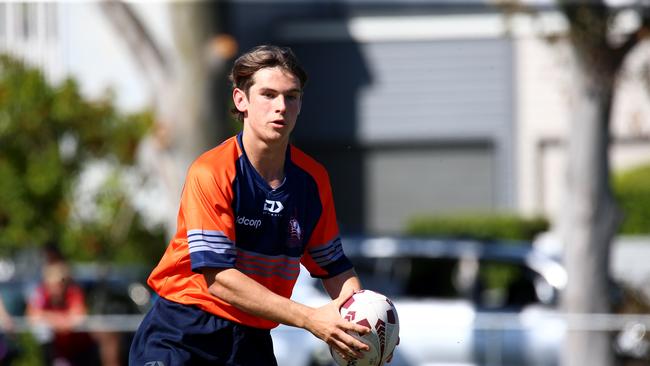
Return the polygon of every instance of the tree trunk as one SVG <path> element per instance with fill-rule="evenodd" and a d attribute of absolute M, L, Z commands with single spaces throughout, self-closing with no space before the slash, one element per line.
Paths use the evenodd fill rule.
<path fill-rule="evenodd" d="M 610 114 L 617 77 L 627 55 L 645 35 L 650 24 L 650 13 L 647 9 L 641 13 L 643 20 L 640 28 L 635 32 L 626 36 L 622 43 L 611 44 L 609 38 L 614 11 L 606 6 L 602 0 L 577 0 L 560 3 L 570 23 L 570 35 L 577 62 L 573 113 L 568 144 L 567 193 L 563 211 L 558 224 L 564 247 L 564 259 L 568 274 L 568 283 L 562 298 L 562 305 L 567 314 L 611 313 L 611 294 L 609 270 L 610 245 L 621 221 L 622 216 L 613 197 L 610 182 L 609 147 L 610 137 Z M 606 332 L 590 331 L 569 325 L 562 361 L 563 366 L 609 366 L 615 363 L 612 340 L 613 335 Z"/>
<path fill-rule="evenodd" d="M 165 54 L 133 10 L 132 5 L 116 1 L 104 1 L 100 5 L 117 34 L 121 35 L 149 84 L 152 95 L 156 122 L 156 130 L 141 146 L 141 167 L 150 181 L 155 181 L 165 193 L 160 198 L 165 215 L 164 221 L 169 236 L 174 234 L 179 199 L 185 175 L 190 163 L 202 152 L 219 143 L 226 133 L 226 124 L 224 120 L 225 100 L 220 92 L 225 86 L 226 80 L 224 70 L 228 59 L 236 50 L 225 48 L 215 49 L 214 40 L 218 30 L 218 5 L 206 2 L 189 2 L 160 5 L 170 7 L 170 25 L 173 31 L 175 45 L 173 53 Z M 214 87 L 215 83 L 219 83 L 219 87 Z"/>
<path fill-rule="evenodd" d="M 213 84 L 218 81 L 223 90 L 227 87 L 223 72 L 226 60 L 212 47 L 218 31 L 218 8 L 209 2 L 179 2 L 169 4 L 172 26 L 176 48 L 176 60 L 179 65 L 176 79 L 177 97 L 177 107 L 174 124 L 174 133 L 179 148 L 178 153 L 184 171 L 188 168 L 189 164 L 201 153 L 219 143 L 224 136 L 225 124 L 223 120 L 226 100 L 215 98 Z"/>
<path fill-rule="evenodd" d="M 609 124 L 615 77 L 619 64 L 615 59 L 612 51 L 607 45 L 607 18 L 604 7 L 590 5 L 576 8 L 568 15 L 571 22 L 571 35 L 578 65 L 575 71 L 574 103 L 568 142 L 567 195 L 562 216 L 559 224 L 564 246 L 564 258 L 569 280 L 563 296 L 563 309 L 569 314 L 609 313 L 611 309 L 609 282 L 609 255 L 610 245 L 619 223 L 619 214 L 610 187 L 610 172 L 608 152 L 610 136 Z M 563 366 L 613 366 L 614 358 L 610 333 L 576 328 L 570 322 L 562 360 Z"/>
<path fill-rule="evenodd" d="M 581 67 L 582 72 L 577 83 L 576 103 L 570 131 L 568 151 L 568 185 L 564 216 L 561 224 L 565 251 L 564 258 L 569 280 L 563 299 L 564 310 L 569 314 L 608 313 L 610 309 L 609 272 L 609 247 L 618 223 L 617 209 L 611 194 L 609 183 L 608 143 L 609 139 L 609 116 L 611 101 L 611 86 L 599 83 L 600 78 L 590 75 L 589 71 Z M 610 335 L 604 332 L 591 332 L 578 329 L 569 329 L 563 360 L 563 366 L 608 366 L 613 364 L 613 356 Z"/>

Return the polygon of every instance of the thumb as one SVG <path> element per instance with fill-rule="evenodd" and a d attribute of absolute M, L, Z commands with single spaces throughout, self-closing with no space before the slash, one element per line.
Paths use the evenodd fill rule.
<path fill-rule="evenodd" d="M 351 297 L 358 291 L 351 288 L 344 288 L 339 295 L 334 301 L 336 304 L 338 309 L 340 309 L 350 297 Z"/>

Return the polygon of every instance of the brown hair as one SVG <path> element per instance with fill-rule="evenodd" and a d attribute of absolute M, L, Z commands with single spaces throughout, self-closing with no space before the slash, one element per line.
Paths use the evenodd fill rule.
<path fill-rule="evenodd" d="M 254 74 L 261 69 L 266 68 L 280 67 L 291 73 L 299 79 L 301 86 L 301 91 L 304 87 L 308 78 L 306 73 L 299 63 L 295 55 L 291 49 L 287 47 L 280 47 L 272 45 L 261 45 L 254 48 L 245 53 L 235 60 L 233 67 L 229 76 L 233 88 L 237 88 L 245 92 L 247 96 L 251 87 L 254 82 Z M 244 114 L 235 108 L 230 111 L 236 116 L 239 121 L 243 121 Z"/>

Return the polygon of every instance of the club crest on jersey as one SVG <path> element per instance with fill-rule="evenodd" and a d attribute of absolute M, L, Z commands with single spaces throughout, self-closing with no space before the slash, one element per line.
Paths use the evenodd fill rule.
<path fill-rule="evenodd" d="M 292 247 L 296 247 L 302 245 L 302 230 L 298 221 L 294 216 L 289 221 L 289 225 L 288 232 L 289 230 L 288 241 L 288 246 Z"/>
<path fill-rule="evenodd" d="M 279 216 L 280 213 L 284 208 L 283 204 L 279 201 L 267 200 L 265 200 L 263 211 L 269 213 L 274 216 Z"/>

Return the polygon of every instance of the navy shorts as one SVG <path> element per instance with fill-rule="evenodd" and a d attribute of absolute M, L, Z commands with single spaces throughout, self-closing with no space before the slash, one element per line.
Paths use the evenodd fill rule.
<path fill-rule="evenodd" d="M 135 335 L 129 352 L 129 366 L 219 365 L 228 366 L 277 366 L 270 331 L 265 329 L 253 328 L 229 321 L 204 311 L 197 307 L 179 304 L 159 297 L 151 310 L 147 313 Z"/>

